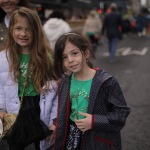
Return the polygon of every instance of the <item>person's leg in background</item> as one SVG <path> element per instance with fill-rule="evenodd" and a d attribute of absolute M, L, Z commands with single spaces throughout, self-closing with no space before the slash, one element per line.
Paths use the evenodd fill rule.
<path fill-rule="evenodd" d="M 115 60 L 116 51 L 118 42 L 118 38 L 109 38 L 109 51 L 110 57 L 109 55 L 110 59 L 110 61 L 112 64 Z"/>
<path fill-rule="evenodd" d="M 97 36 L 96 38 L 94 34 L 89 34 L 91 35 L 88 35 L 90 41 L 91 47 L 91 55 L 94 59 L 95 57 L 95 51 L 96 51 L 99 44 L 99 40 Z"/>
<path fill-rule="evenodd" d="M 109 56 L 111 55 L 112 42 L 112 38 L 108 38 L 108 44 Z"/>

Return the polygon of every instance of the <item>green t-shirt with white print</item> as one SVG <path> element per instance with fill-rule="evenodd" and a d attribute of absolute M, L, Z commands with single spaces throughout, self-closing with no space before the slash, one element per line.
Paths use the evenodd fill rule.
<path fill-rule="evenodd" d="M 18 83 L 19 84 L 18 87 L 18 93 L 19 97 L 21 97 L 24 87 L 23 85 L 24 83 L 25 78 L 28 65 L 28 64 L 30 60 L 30 54 L 20 54 L 20 68 L 21 74 L 19 78 Z M 32 73 L 30 72 L 29 71 L 29 76 L 27 88 L 26 86 L 24 96 L 34 96 L 39 95 L 39 94 L 34 87 L 32 83 L 31 78 Z"/>
<path fill-rule="evenodd" d="M 71 103 L 71 108 L 70 119 L 73 121 L 75 121 L 75 119 L 82 119 L 85 117 L 80 115 L 77 113 L 79 112 L 87 113 L 87 111 L 89 100 L 90 91 L 92 82 L 92 79 L 84 81 L 80 81 L 75 79 L 74 74 L 72 74 L 71 81 L 70 95 Z"/>

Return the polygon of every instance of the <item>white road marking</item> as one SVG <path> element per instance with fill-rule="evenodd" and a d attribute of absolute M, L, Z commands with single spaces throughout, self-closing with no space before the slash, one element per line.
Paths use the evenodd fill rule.
<path fill-rule="evenodd" d="M 141 51 L 137 50 L 132 50 L 132 48 L 131 47 L 127 47 L 126 49 L 126 47 L 122 47 L 122 48 L 117 49 L 116 56 L 121 56 L 134 55 L 138 55 L 142 56 L 146 54 L 148 50 L 148 47 L 144 47 Z M 103 56 L 109 56 L 109 54 L 110 53 L 107 52 L 103 53 Z"/>

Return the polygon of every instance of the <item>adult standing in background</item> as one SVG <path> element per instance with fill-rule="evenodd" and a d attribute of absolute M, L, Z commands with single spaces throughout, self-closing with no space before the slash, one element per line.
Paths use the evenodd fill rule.
<path fill-rule="evenodd" d="M 117 48 L 118 41 L 121 37 L 121 33 L 120 29 L 122 26 L 122 19 L 121 14 L 118 13 L 117 9 L 117 5 L 114 3 L 113 2 L 110 6 L 111 12 L 107 13 L 104 19 L 103 28 L 102 33 L 103 31 L 103 34 L 105 29 L 107 33 L 108 43 L 109 41 L 109 47 L 110 61 L 111 63 L 115 61 L 116 48 Z"/>
<path fill-rule="evenodd" d="M 99 16 L 98 17 L 98 13 L 94 10 L 91 10 L 86 20 L 85 21 L 82 33 L 84 37 L 85 36 L 87 38 L 92 45 L 92 55 L 94 55 L 94 53 L 98 44 L 101 31 L 102 27 L 102 22 Z"/>
<path fill-rule="evenodd" d="M 20 6 L 29 7 L 29 4 L 27 0 L 0 0 L 0 51 L 4 49 L 7 37 L 7 33 L 9 25 L 10 18 L 12 13 L 17 9 L 17 6 Z"/>
<path fill-rule="evenodd" d="M 65 17 L 62 12 L 58 11 L 59 10 L 54 10 L 50 15 L 48 20 L 47 20 L 43 26 L 43 28 L 48 39 L 51 47 L 54 50 L 55 43 L 57 39 L 58 39 L 60 35 L 67 33 L 71 31 L 71 29 L 70 25 L 66 22 Z"/>

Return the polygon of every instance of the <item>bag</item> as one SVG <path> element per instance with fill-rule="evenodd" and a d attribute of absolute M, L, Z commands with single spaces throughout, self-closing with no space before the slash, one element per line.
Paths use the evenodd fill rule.
<path fill-rule="evenodd" d="M 12 126 L 14 124 L 17 117 L 17 115 L 15 114 L 10 113 L 6 113 L 4 116 L 3 121 L 4 121 L 4 125 L 2 122 L 2 121 L 1 119 L 0 131 L 1 129 L 0 135 L 0 139 L 1 139 L 5 136 L 8 131 Z"/>
<path fill-rule="evenodd" d="M 95 32 L 87 32 L 87 34 L 91 43 L 98 43 L 98 42 L 100 39 L 100 34 L 97 32 L 93 33 Z"/>
<path fill-rule="evenodd" d="M 98 33 L 94 33 L 94 39 L 97 41 L 101 40 L 100 39 L 100 34 Z"/>

